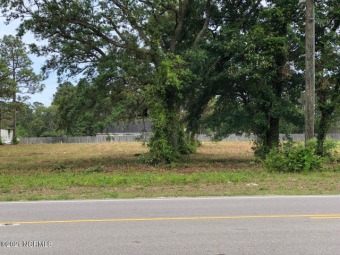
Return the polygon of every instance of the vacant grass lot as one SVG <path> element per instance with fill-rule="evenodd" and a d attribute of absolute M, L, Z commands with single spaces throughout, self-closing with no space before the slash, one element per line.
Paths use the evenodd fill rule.
<path fill-rule="evenodd" d="M 205 143 L 199 148 L 197 153 L 186 157 L 183 162 L 174 164 L 155 167 L 140 163 L 138 156 L 148 150 L 140 143 L 125 143 L 30 145 L 0 146 L 0 200 L 10 201 L 15 200 L 64 199 L 115 198 L 177 196 L 218 196 L 282 194 L 340 194 L 340 166 L 334 163 L 326 165 L 323 170 L 305 174 L 270 173 L 254 160 L 250 142 L 221 142 L 217 143 Z M 336 149 L 340 152 L 340 146 Z"/>

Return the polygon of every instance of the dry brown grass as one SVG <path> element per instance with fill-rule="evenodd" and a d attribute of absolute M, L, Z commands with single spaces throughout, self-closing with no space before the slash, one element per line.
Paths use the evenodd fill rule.
<path fill-rule="evenodd" d="M 178 164 L 155 167 L 141 163 L 137 155 L 147 152 L 148 148 L 140 143 L 112 143 L 90 144 L 49 144 L 27 145 L 5 146 L 0 146 L 0 173 L 19 172 L 23 173 L 39 171 L 54 171 L 60 168 L 71 168 L 77 170 L 100 165 L 106 172 L 125 171 L 159 171 L 172 169 L 177 172 L 195 172 L 205 170 L 224 170 L 228 169 L 232 170 L 253 168 L 255 166 L 250 142 L 226 142 L 214 143 L 210 143 L 204 143 L 203 146 L 199 147 L 197 153 L 186 157 L 184 161 Z"/>

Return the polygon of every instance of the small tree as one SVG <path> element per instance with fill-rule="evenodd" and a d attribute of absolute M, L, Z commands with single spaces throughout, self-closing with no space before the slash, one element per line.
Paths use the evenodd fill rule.
<path fill-rule="evenodd" d="M 10 78 L 10 72 L 6 66 L 3 62 L 0 62 L 0 129 L 4 128 L 3 127 L 3 120 L 7 106 L 7 102 L 6 102 L 10 97 L 13 92 L 13 88 L 14 88 L 12 80 Z M 1 132 L 0 135 L 0 146 L 2 143 Z"/>
<path fill-rule="evenodd" d="M 40 83 L 42 79 L 42 76 L 34 73 L 32 66 L 32 62 L 29 58 L 24 43 L 17 37 L 10 35 L 4 36 L 2 40 L 0 40 L 0 60 L 4 65 L 10 74 L 8 78 L 9 78 L 13 87 L 11 91 L 11 98 L 12 102 L 11 104 L 13 112 L 13 144 L 17 143 L 17 133 L 16 129 L 17 123 L 17 114 L 18 102 L 22 101 L 27 99 L 27 94 L 33 94 L 43 91 L 44 85 Z"/>

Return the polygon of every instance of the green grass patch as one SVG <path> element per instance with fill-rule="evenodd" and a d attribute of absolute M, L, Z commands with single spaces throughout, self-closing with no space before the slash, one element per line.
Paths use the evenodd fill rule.
<path fill-rule="evenodd" d="M 222 142 L 220 143 L 205 143 L 198 149 L 198 153 L 189 156 L 182 162 L 170 165 L 163 165 L 156 167 L 142 164 L 136 155 L 145 152 L 146 148 L 139 143 L 78 144 L 48 145 L 27 145 L 5 146 L 0 147 L 0 200 L 7 201 L 23 200 L 60 199 L 82 199 L 115 198 L 182 196 L 205 196 L 266 195 L 270 194 L 283 195 L 320 194 L 340 194 L 340 167 L 337 161 L 323 166 L 322 170 L 306 173 L 294 173 L 272 172 L 265 170 L 261 164 L 255 163 L 250 142 Z"/>

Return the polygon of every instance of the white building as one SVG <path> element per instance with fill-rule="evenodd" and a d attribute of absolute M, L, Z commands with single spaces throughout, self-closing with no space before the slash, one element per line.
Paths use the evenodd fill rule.
<path fill-rule="evenodd" d="M 7 144 L 11 143 L 13 136 L 13 131 L 9 129 L 8 130 L 6 129 L 0 129 L 1 139 L 2 142 Z"/>

